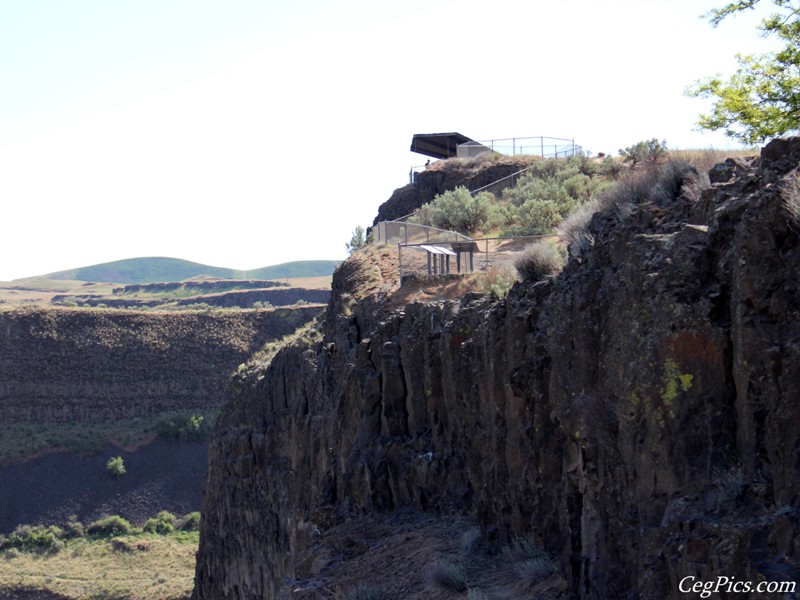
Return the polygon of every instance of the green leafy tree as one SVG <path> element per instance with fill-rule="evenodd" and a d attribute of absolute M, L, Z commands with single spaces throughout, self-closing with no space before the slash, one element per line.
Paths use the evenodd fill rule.
<path fill-rule="evenodd" d="M 763 35 L 777 37 L 784 45 L 780 51 L 761 55 L 737 55 L 738 69 L 726 82 L 719 75 L 696 82 L 685 91 L 690 97 L 715 98 L 711 113 L 699 116 L 698 127 L 708 130 L 723 130 L 726 135 L 747 144 L 760 144 L 768 139 L 798 130 L 800 126 L 800 0 L 772 0 L 777 11 L 761 21 L 759 28 Z M 753 8 L 761 0 L 738 0 L 706 14 L 715 28 L 728 16 Z"/>
<path fill-rule="evenodd" d="M 358 225 L 354 230 L 350 241 L 346 243 L 346 247 L 348 254 L 352 255 L 356 251 L 361 248 L 365 246 L 366 242 L 365 235 L 365 231 L 362 226 Z"/>

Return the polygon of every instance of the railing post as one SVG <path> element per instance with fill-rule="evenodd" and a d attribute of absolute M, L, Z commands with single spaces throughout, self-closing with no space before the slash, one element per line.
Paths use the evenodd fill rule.
<path fill-rule="evenodd" d="M 402 285 L 402 278 L 403 274 L 402 267 L 402 260 L 401 245 L 399 241 L 398 244 L 398 268 L 400 276 L 401 283 Z"/>

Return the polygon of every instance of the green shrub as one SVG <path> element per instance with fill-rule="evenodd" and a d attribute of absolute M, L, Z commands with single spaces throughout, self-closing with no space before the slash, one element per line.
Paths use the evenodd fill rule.
<path fill-rule="evenodd" d="M 610 179 L 616 180 L 625 172 L 627 168 L 624 162 L 607 155 L 601 164 L 600 164 L 598 172 L 603 176 Z"/>
<path fill-rule="evenodd" d="M 106 464 L 106 472 L 110 475 L 116 478 L 119 478 L 127 472 L 125 467 L 123 458 L 120 456 L 110 458 Z"/>
<path fill-rule="evenodd" d="M 154 533 L 162 535 L 167 535 L 175 531 L 176 517 L 171 513 L 167 511 L 160 511 L 156 517 L 147 519 L 142 529 L 148 533 Z"/>
<path fill-rule="evenodd" d="M 517 280 L 516 273 L 512 267 L 506 266 L 493 266 L 482 273 L 480 283 L 480 288 L 484 293 L 488 294 L 494 299 L 504 298 Z"/>
<path fill-rule="evenodd" d="M 85 529 L 82 523 L 79 522 L 76 515 L 71 515 L 62 527 L 63 531 L 63 537 L 69 539 L 83 537 L 85 534 Z"/>
<path fill-rule="evenodd" d="M 132 530 L 131 524 L 125 519 L 117 515 L 112 515 L 103 517 L 92 523 L 86 528 L 86 532 L 90 535 L 100 537 L 122 535 L 130 534 Z"/>
<path fill-rule="evenodd" d="M 513 231 L 514 235 L 537 235 L 551 233 L 575 207 L 575 202 L 571 200 L 561 202 L 550 200 L 527 200 L 518 210 L 518 216 Z"/>
<path fill-rule="evenodd" d="M 523 281 L 530 281 L 534 282 L 539 281 L 558 272 L 563 265 L 563 259 L 555 245 L 548 242 L 539 242 L 529 246 L 519 254 L 515 262 L 515 266 Z"/>
<path fill-rule="evenodd" d="M 178 525 L 179 528 L 184 531 L 199 531 L 200 525 L 201 516 L 200 512 L 191 512 L 184 516 L 180 521 Z"/>
<path fill-rule="evenodd" d="M 432 202 L 425 205 L 416 213 L 411 221 L 449 230 L 470 234 L 484 227 L 489 218 L 490 208 L 495 201 L 492 194 L 484 192 L 473 195 L 466 187 L 460 186 L 453 190 L 445 192 L 435 197 Z"/>
<path fill-rule="evenodd" d="M 513 207 L 509 212 L 508 228 L 506 233 L 510 235 L 532 235 L 550 233 L 570 213 L 610 185 L 607 181 L 594 175 L 600 173 L 597 165 L 587 157 L 574 157 L 567 160 L 550 160 L 538 163 L 521 178 L 516 185 L 503 191 L 503 200 Z"/>
<path fill-rule="evenodd" d="M 44 552 L 55 552 L 64 547 L 64 543 L 61 538 L 64 532 L 57 526 L 42 526 L 20 525 L 10 534 L 4 543 L 3 549 L 12 548 L 22 551 L 43 553 Z"/>
<path fill-rule="evenodd" d="M 654 162 L 666 155 L 668 151 L 667 144 L 665 140 L 660 141 L 656 138 L 639 142 L 629 147 L 619 150 L 619 153 L 626 162 L 631 162 L 633 166 L 648 162 Z"/>
<path fill-rule="evenodd" d="M 205 437 L 208 431 L 203 415 L 193 414 L 188 416 L 176 416 L 162 421 L 159 425 L 159 435 L 166 438 L 183 441 L 197 441 Z"/>

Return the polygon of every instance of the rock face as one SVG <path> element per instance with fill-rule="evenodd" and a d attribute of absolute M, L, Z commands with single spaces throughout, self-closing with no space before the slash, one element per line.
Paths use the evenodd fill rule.
<path fill-rule="evenodd" d="M 351 515 L 410 506 L 426 511 L 475 513 L 485 538 L 497 547 L 513 535 L 528 535 L 558 558 L 573 595 L 582 598 L 682 598 L 679 584 L 687 575 L 706 582 L 723 575 L 741 581 L 796 581 L 800 576 L 800 311 L 800 188 L 797 183 L 800 137 L 770 143 L 758 158 L 729 160 L 710 171 L 710 188 L 699 175 L 675 170 L 641 180 L 622 198 L 595 214 L 562 273 L 549 281 L 516 285 L 502 302 L 469 295 L 460 302 L 418 303 L 394 310 L 381 292 L 357 287 L 368 260 L 356 255 L 339 268 L 320 337 L 284 349 L 267 364 L 235 378 L 211 442 L 195 593 L 197 599 L 276 598 L 285 578 L 301 579 L 311 574 L 303 554 L 316 532 Z"/>
<path fill-rule="evenodd" d="M 320 313 L 318 306 L 268 311 L 242 311 L 147 313 L 131 311 L 74 309 L 20 309 L 0 312 L 0 422 L 5 424 L 29 421 L 40 423 L 95 422 L 146 416 L 179 409 L 213 408 L 220 405 L 228 377 L 236 367 L 269 341 L 279 339 Z"/>

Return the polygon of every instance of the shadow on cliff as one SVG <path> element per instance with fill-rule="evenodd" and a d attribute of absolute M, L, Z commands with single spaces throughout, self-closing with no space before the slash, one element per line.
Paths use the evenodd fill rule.
<path fill-rule="evenodd" d="M 103 515 L 117 514 L 138 525 L 164 509 L 179 515 L 199 510 L 203 483 L 206 473 L 208 442 L 185 443 L 158 439 L 134 452 L 126 452 L 111 446 L 101 454 L 83 457 L 68 453 L 56 453 L 0 469 L 0 533 L 10 533 L 18 524 L 65 523 L 70 515 L 76 515 L 81 522 L 88 523 Z M 105 464 L 111 456 L 122 456 L 127 472 L 117 480 L 106 474 Z"/>

